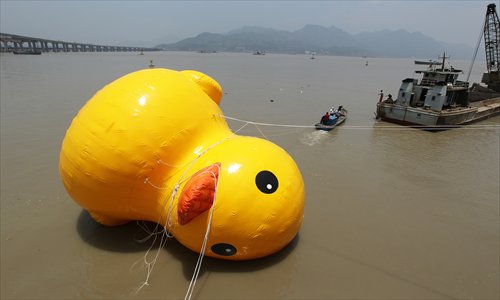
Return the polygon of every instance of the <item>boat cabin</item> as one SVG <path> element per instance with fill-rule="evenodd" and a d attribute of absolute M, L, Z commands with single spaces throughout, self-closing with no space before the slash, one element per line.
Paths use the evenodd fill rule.
<path fill-rule="evenodd" d="M 452 68 L 446 69 L 443 67 L 435 69 L 431 66 L 430 70 L 418 71 L 414 72 L 423 75 L 419 83 L 417 79 L 409 78 L 403 80 L 398 93 L 395 103 L 403 106 L 420 107 L 436 111 L 440 111 L 444 109 L 451 108 L 459 106 L 464 107 L 468 107 L 468 91 L 469 83 L 457 80 L 462 71 Z"/>

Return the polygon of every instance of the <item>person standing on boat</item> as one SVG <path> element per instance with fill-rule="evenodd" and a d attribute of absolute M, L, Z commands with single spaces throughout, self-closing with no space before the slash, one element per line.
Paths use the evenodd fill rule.
<path fill-rule="evenodd" d="M 341 104 L 336 111 L 336 116 L 339 117 L 342 115 L 343 106 Z"/>
<path fill-rule="evenodd" d="M 383 99 L 384 94 L 382 89 L 381 91 L 380 89 L 379 98 L 379 103 L 381 103 Z"/>

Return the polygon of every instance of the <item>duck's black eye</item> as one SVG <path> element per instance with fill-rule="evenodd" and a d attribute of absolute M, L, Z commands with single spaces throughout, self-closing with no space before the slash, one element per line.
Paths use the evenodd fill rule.
<path fill-rule="evenodd" d="M 225 243 L 219 243 L 212 246 L 211 249 L 214 253 L 224 256 L 231 256 L 235 254 L 236 254 L 237 250 L 233 245 Z"/>
<path fill-rule="evenodd" d="M 256 180 L 255 178 L 256 184 L 257 186 L 260 191 L 267 194 L 270 194 L 274 192 L 278 189 L 278 180 L 277 178 L 272 172 L 268 171 L 260 171 L 256 176 Z"/>

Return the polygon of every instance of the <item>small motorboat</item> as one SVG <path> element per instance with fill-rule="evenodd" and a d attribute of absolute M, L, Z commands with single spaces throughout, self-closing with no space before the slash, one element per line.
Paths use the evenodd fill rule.
<path fill-rule="evenodd" d="M 318 130 L 330 131 L 339 125 L 340 125 L 345 122 L 345 121 L 347 117 L 347 110 L 341 106 L 337 112 L 338 117 L 333 120 L 328 120 L 325 122 L 320 122 L 315 124 L 315 128 Z"/>

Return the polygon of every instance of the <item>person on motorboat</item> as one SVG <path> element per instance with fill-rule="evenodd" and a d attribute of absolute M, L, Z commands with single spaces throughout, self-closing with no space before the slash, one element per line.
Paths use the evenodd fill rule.
<path fill-rule="evenodd" d="M 343 112 L 343 107 L 341 104 L 336 111 L 336 116 L 339 117 L 343 115 L 342 110 Z"/>
<path fill-rule="evenodd" d="M 330 115 L 326 125 L 332 125 L 336 124 L 337 120 L 338 120 L 338 118 L 335 113 Z"/>
<path fill-rule="evenodd" d="M 330 117 L 330 113 L 328 112 L 326 112 L 325 115 L 322 116 L 320 123 L 326 125 L 327 125 L 328 121 Z"/>

